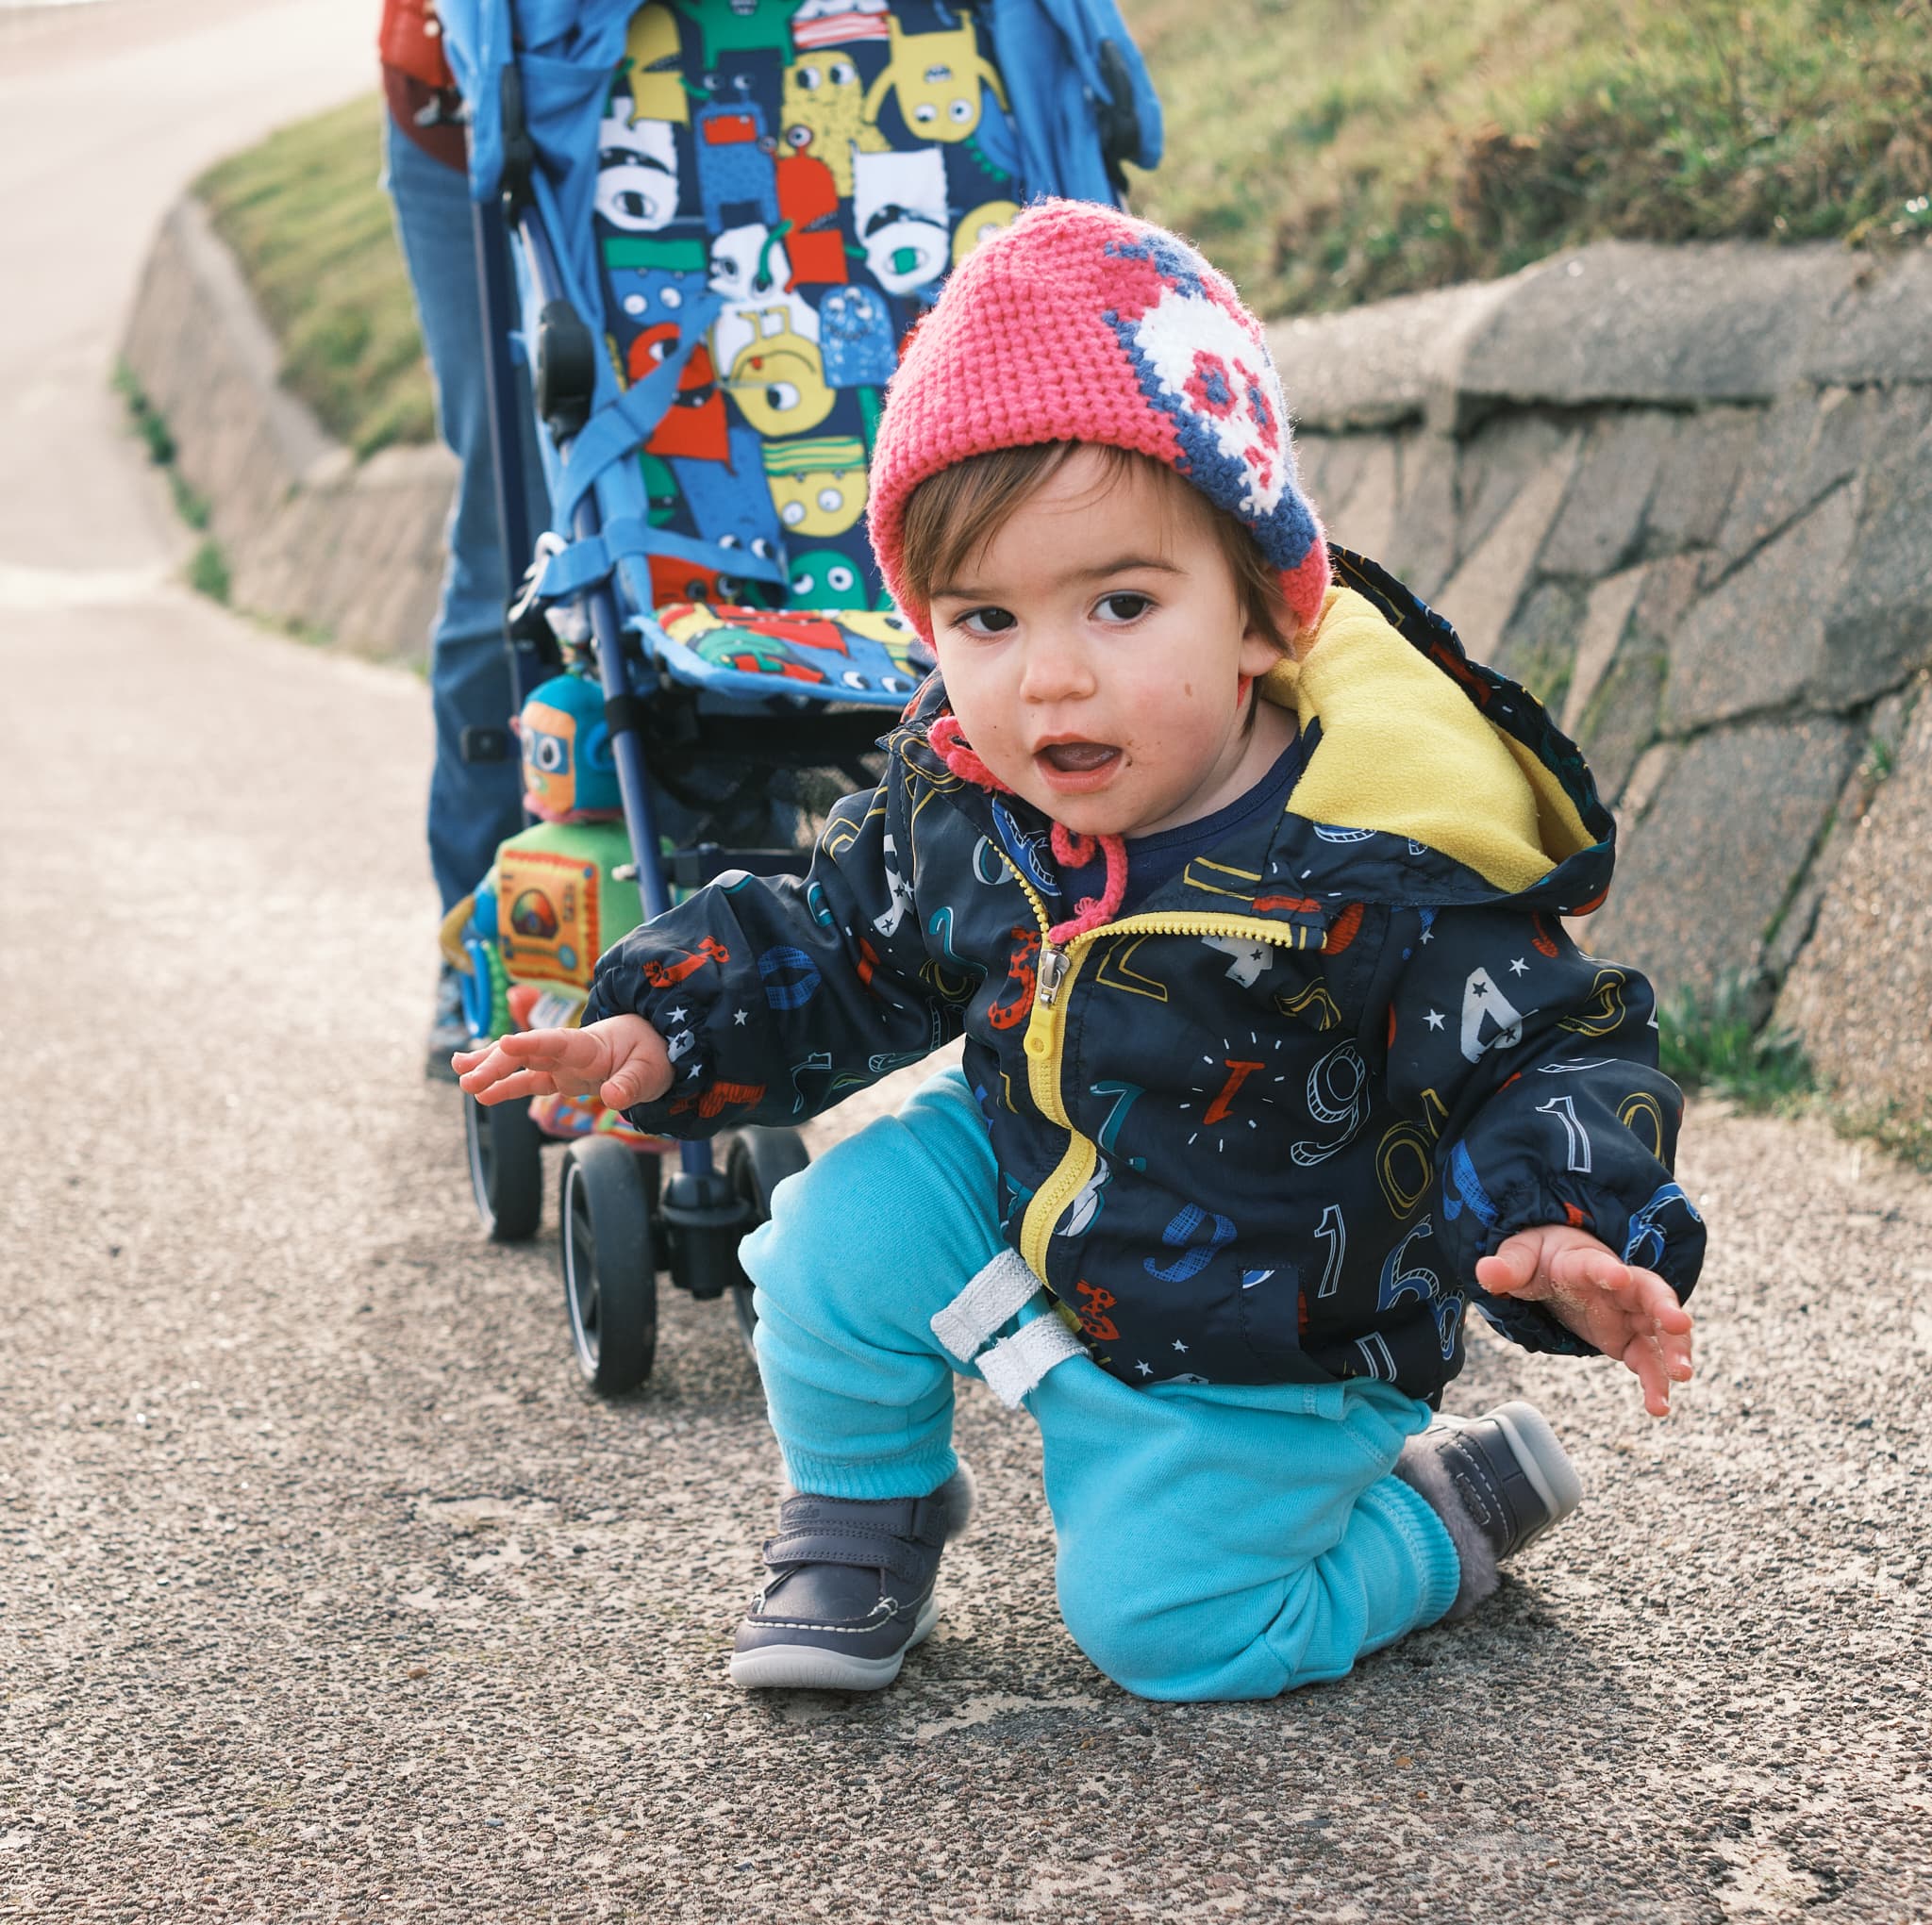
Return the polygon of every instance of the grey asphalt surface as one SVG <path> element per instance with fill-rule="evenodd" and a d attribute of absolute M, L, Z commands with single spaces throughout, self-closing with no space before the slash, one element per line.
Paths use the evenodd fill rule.
<path fill-rule="evenodd" d="M 746 1698 L 723 1674 L 777 1478 L 755 1378 L 725 1307 L 672 1299 L 650 1389 L 608 1405 L 581 1392 L 567 1354 L 553 1236 L 513 1252 L 481 1243 L 464 1187 L 457 1096 L 419 1077 L 434 913 L 417 830 L 430 733 L 421 683 L 270 637 L 167 584 L 182 540 L 104 393 L 114 325 L 149 225 L 194 166 L 262 127 L 363 84 L 369 8 L 149 3 L 122 55 L 75 52 L 76 29 L 38 33 L 0 76 L 0 248 L 16 293 L 0 307 L 0 988 L 11 1097 L 0 1111 L 0 1919 L 560 1920 L 1489 1918 L 1885 1920 L 1932 1917 L 1927 1560 L 1932 1535 L 1932 1186 L 1812 1125 L 1692 1111 L 1681 1172 L 1713 1225 L 1697 1383 L 1658 1426 L 1617 1373 L 1478 1344 L 1452 1408 L 1528 1394 L 1549 1410 L 1586 1479 L 1587 1503 L 1467 1625 L 1422 1634 L 1337 1685 L 1258 1706 L 1149 1706 L 1100 1679 L 1058 1625 L 1036 1439 L 981 1392 L 963 1399 L 961 1441 L 981 1480 L 981 1519 L 946 1561 L 941 1629 L 881 1697 Z"/>

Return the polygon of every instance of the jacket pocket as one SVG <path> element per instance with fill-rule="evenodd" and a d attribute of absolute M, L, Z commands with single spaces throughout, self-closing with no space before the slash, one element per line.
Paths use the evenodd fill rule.
<path fill-rule="evenodd" d="M 1303 1353 L 1302 1296 L 1299 1267 L 1287 1259 L 1276 1265 L 1243 1268 L 1239 1280 L 1238 1310 L 1242 1339 L 1257 1362 L 1267 1368 L 1270 1378 L 1291 1381 L 1307 1374 Z"/>

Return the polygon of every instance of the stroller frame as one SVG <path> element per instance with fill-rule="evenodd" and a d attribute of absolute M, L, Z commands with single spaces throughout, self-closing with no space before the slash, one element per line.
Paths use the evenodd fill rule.
<path fill-rule="evenodd" d="M 594 1136 L 567 1145 L 558 1189 L 566 1303 L 577 1361 L 591 1387 L 608 1395 L 632 1388 L 649 1375 L 655 1352 L 657 1270 L 699 1301 L 731 1294 L 747 1346 L 756 1323 L 751 1285 L 737 1258 L 741 1239 L 768 1216 L 771 1189 L 809 1159 L 796 1129 L 746 1126 L 732 1134 L 722 1170 L 708 1138 L 679 1143 L 676 1170 L 666 1182 L 661 1154 Z M 660 672 L 653 689 L 636 687 L 616 597 L 607 579 L 576 592 L 588 622 L 632 859 L 617 875 L 636 882 L 647 920 L 672 907 L 674 888 L 696 888 L 729 869 L 759 874 L 803 874 L 810 863 L 808 847 L 728 847 L 705 840 L 663 857 L 652 776 L 675 781 L 680 765 L 732 759 L 762 771 L 836 767 L 859 788 L 874 778 L 862 763 L 880 735 L 879 711 L 818 705 L 797 715 L 705 715 L 695 690 Z M 593 336 L 559 289 L 553 243 L 526 181 L 532 156 L 522 132 L 516 68 L 502 75 L 506 158 L 501 197 L 471 204 L 486 349 L 497 515 L 506 554 L 539 557 L 505 615 L 516 706 L 561 665 L 561 652 L 534 590 L 543 551 L 528 528 L 517 423 L 521 388 L 508 342 L 517 309 L 508 243 L 515 231 L 541 315 L 531 356 L 536 408 L 562 454 L 589 414 Z M 529 1120 L 527 1099 L 486 1110 L 471 1098 L 465 1113 L 473 1191 L 487 1232 L 498 1242 L 527 1239 L 541 1219 L 542 1135 Z M 573 511 L 573 533 L 582 541 L 603 532 L 595 491 L 587 490 Z"/>
<path fill-rule="evenodd" d="M 806 61 L 804 89 L 837 84 L 868 124 L 888 101 L 901 132 L 886 140 L 788 97 L 774 124 L 753 101 L 775 45 L 747 8 L 705 14 L 706 0 L 667 0 L 683 24 L 668 38 L 632 0 L 443 0 L 444 42 L 470 108 L 470 174 L 498 513 L 506 555 L 535 559 L 505 613 L 516 706 L 566 663 L 546 609 L 568 603 L 582 611 L 578 632 L 562 631 L 575 668 L 595 667 L 630 858 L 605 872 L 636 887 L 646 921 L 724 871 L 802 875 L 810 847 L 721 847 L 747 830 L 745 801 L 760 799 L 766 838 L 785 838 L 774 773 L 836 769 L 858 789 L 878 779 L 868 760 L 919 680 L 904 620 L 891 615 L 868 560 L 856 586 L 840 520 L 814 526 L 802 494 L 785 502 L 783 519 L 814 544 L 791 573 L 784 539 L 712 499 L 709 522 L 679 473 L 666 526 L 649 485 L 611 470 L 646 447 L 737 273 L 765 276 L 767 255 L 727 263 L 724 281 L 626 240 L 623 269 L 685 277 L 672 344 L 641 366 L 635 332 L 612 383 L 606 358 L 608 280 L 590 283 L 572 223 L 584 201 L 582 166 L 563 156 L 617 69 L 643 87 L 666 84 L 666 49 L 702 54 L 702 107 L 639 103 L 612 138 L 613 168 L 664 166 L 673 126 L 708 129 L 691 171 L 707 226 L 797 246 L 797 284 L 845 285 L 831 212 L 843 207 L 854 296 L 838 312 L 839 373 L 818 370 L 822 390 L 842 393 L 837 425 L 811 437 L 823 410 L 789 429 L 741 409 L 755 446 L 775 435 L 795 465 L 766 473 L 835 470 L 815 506 L 837 512 L 849 447 L 870 450 L 885 381 L 879 349 L 899 343 L 888 310 L 957 261 L 968 217 L 1008 218 L 1030 190 L 1111 202 L 1124 190 L 1124 160 L 1158 164 L 1159 106 L 1113 0 L 1001 0 L 997 7 L 920 0 L 903 58 L 897 12 L 883 0 L 808 0 L 784 62 Z M 756 1318 L 738 1244 L 768 1213 L 773 1187 L 808 1160 L 796 1128 L 738 1126 L 722 1167 L 704 1139 L 659 1151 L 598 1130 L 567 1143 L 559 1189 L 565 1295 L 580 1368 L 600 1393 L 633 1388 L 654 1362 L 658 1269 L 699 1299 L 731 1293 L 747 1340 Z M 528 1238 L 541 1219 L 541 1140 L 526 1100 L 488 1106 L 465 1100 L 472 1187 L 487 1234 L 499 1242 Z M 710 652 L 684 602 L 772 599 L 732 593 L 734 578 L 766 582 L 835 636 L 765 647 L 772 624 Z M 537 412 L 548 433 L 554 531 L 535 539 L 526 519 L 520 416 L 527 403 L 511 343 L 522 326 Z M 682 805 L 727 812 L 721 837 L 665 851 L 660 796 Z M 626 235 L 663 227 L 662 206 L 627 183 Z M 852 658 L 833 680 L 810 655 L 850 643 Z M 665 283 L 641 276 L 623 303 L 636 315 Z M 964 96 L 933 104 L 923 91 L 958 72 Z M 720 805 L 710 787 L 739 768 L 753 772 Z M 865 88 L 841 48 L 870 42 Z M 870 168 L 871 214 L 858 232 L 858 176 Z M 661 456 L 720 458 L 688 437 Z M 885 615 L 891 639 L 836 610 Z M 656 130 L 650 154 L 625 137 L 641 118 Z M 836 593 L 823 615 L 809 595 L 814 576 Z M 720 380 L 740 374 L 712 339 Z M 920 133 L 943 108 L 955 131 Z M 724 436 L 722 394 L 708 432 Z"/>

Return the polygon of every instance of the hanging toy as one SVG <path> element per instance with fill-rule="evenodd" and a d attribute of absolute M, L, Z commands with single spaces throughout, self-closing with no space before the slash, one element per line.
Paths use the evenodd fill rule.
<path fill-rule="evenodd" d="M 532 814 L 549 822 L 621 820 L 621 803 L 610 737 L 601 689 L 583 675 L 560 674 L 542 683 L 526 700 L 514 726 L 520 741 L 525 805 Z"/>
<path fill-rule="evenodd" d="M 453 908 L 441 928 L 442 952 L 459 972 L 465 1019 L 475 1037 L 493 1037 L 513 1029 L 575 1026 L 581 1018 L 598 956 L 642 919 L 637 884 L 615 873 L 632 863 L 601 691 L 584 676 L 565 673 L 545 681 L 527 698 L 514 724 L 522 748 L 525 806 L 541 820 L 501 844 L 495 862 L 472 895 Z M 641 1149 L 661 1150 L 663 1140 L 638 1133 L 594 1100 L 550 1095 L 532 1100 L 530 1120 L 548 1135 L 568 1138 L 594 1133 L 613 1135 Z"/>

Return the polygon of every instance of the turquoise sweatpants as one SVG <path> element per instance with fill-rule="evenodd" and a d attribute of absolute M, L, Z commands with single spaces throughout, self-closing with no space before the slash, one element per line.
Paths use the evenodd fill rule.
<path fill-rule="evenodd" d="M 1448 1534 L 1424 1500 L 1389 1473 L 1406 1438 L 1428 1422 L 1428 1408 L 1384 1384 L 1236 1386 L 1161 1383 L 1135 1389 L 1081 1354 L 1053 1367 L 1024 1398 L 1042 1435 L 1045 1490 L 1057 1532 L 1058 1604 L 1070 1635 L 1099 1668 L 1133 1694 L 1161 1700 L 1258 1699 L 1348 1673 L 1356 1659 L 1442 1617 L 1456 1594 L 1459 1565 Z M 1002 1249 L 994 1210 L 995 1174 L 986 1131 L 962 1076 L 950 1071 L 926 1082 L 901 1111 L 857 1133 L 774 1192 L 772 1220 L 745 1241 L 742 1261 L 758 1286 L 757 1349 L 774 1428 L 794 1487 L 818 1494 L 863 1499 L 927 1494 L 956 1469 L 951 1438 L 956 1363 L 929 1323 Z M 1006 1330 L 1050 1312 L 1038 1292 Z"/>

